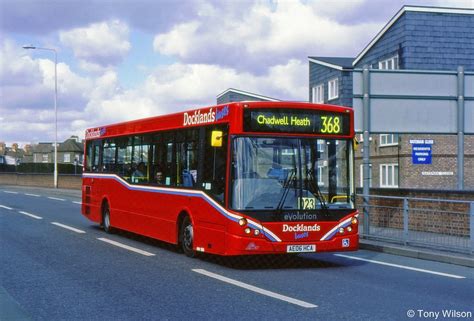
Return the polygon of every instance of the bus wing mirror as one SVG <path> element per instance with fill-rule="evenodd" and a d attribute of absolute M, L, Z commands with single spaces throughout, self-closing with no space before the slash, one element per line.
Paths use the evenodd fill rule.
<path fill-rule="evenodd" d="M 215 130 L 213 132 L 212 130 L 211 141 L 211 146 L 214 147 L 222 147 L 222 143 L 223 133 L 224 132 Z"/>
<path fill-rule="evenodd" d="M 353 139 L 353 143 L 354 149 L 355 150 L 357 151 L 360 143 L 357 139 L 357 138 L 354 137 Z"/>

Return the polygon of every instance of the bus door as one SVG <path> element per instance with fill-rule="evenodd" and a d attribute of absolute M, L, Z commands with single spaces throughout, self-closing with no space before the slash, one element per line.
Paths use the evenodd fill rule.
<path fill-rule="evenodd" d="M 97 212 L 100 218 L 100 207 L 101 187 L 100 180 L 95 178 L 88 178 L 83 180 L 83 203 L 85 207 L 84 213 L 89 214 L 95 214 L 93 218 L 96 218 Z M 88 171 L 96 173 L 101 172 L 101 168 L 100 167 L 102 155 L 101 154 L 101 148 L 102 140 L 95 140 L 87 142 L 86 168 Z"/>

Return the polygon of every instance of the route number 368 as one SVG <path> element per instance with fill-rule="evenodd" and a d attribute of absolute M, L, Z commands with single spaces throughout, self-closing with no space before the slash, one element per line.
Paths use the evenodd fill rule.
<path fill-rule="evenodd" d="M 340 119 L 340 117 L 336 116 L 321 116 L 322 124 L 321 129 L 321 133 L 336 134 L 341 132 Z"/>

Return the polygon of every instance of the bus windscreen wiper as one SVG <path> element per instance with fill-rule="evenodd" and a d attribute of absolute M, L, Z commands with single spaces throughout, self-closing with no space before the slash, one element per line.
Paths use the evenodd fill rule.
<path fill-rule="evenodd" d="M 288 175 L 283 184 L 283 193 L 277 206 L 277 211 L 281 211 L 283 207 L 290 189 L 290 186 L 293 181 L 294 183 L 294 180 L 296 176 L 296 171 L 297 170 L 293 169 L 289 171 Z"/>
<path fill-rule="evenodd" d="M 309 182 L 312 188 L 315 192 L 314 194 L 320 203 L 321 204 L 321 208 L 326 211 L 328 210 L 328 206 L 325 201 L 324 196 L 321 191 L 318 184 L 317 184 L 315 176 L 313 174 L 313 170 L 308 170 L 307 174 Z"/>

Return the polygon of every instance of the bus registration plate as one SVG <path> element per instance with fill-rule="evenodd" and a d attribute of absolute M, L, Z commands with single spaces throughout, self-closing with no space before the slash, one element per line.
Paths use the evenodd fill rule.
<path fill-rule="evenodd" d="M 313 245 L 288 245 L 287 248 L 287 253 L 299 253 L 312 252 L 316 252 L 316 245 L 312 244 Z"/>

